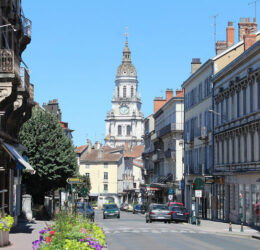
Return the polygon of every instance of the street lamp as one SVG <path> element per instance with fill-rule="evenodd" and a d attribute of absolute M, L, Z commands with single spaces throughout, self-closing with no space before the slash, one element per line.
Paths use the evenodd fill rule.
<path fill-rule="evenodd" d="M 11 28 L 14 30 L 12 31 L 17 31 L 13 26 L 12 24 L 4 24 L 6 25 L 1 25 L 0 28 L 11 26 Z"/>

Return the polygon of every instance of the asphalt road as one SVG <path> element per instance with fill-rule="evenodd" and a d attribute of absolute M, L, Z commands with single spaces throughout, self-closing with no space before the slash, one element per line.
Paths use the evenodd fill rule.
<path fill-rule="evenodd" d="M 127 212 L 121 212 L 121 218 L 119 219 L 115 218 L 103 219 L 103 215 L 101 210 L 97 210 L 95 219 L 98 224 L 103 227 L 107 237 L 108 249 L 111 250 L 139 250 L 144 249 L 153 250 L 176 249 L 186 250 L 195 249 L 225 249 L 232 250 L 230 249 L 241 250 L 260 249 L 260 240 L 253 239 L 245 237 L 238 237 L 221 235 L 213 233 L 209 233 L 198 230 L 195 225 L 193 230 L 186 226 L 185 223 L 175 223 L 167 224 L 160 222 L 146 223 L 144 215 L 134 214 Z"/>

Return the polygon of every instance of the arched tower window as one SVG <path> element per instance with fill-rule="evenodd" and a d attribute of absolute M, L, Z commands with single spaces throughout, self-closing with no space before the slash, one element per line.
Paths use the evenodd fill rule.
<path fill-rule="evenodd" d="M 124 86 L 123 89 L 123 97 L 126 98 L 126 86 Z"/>
<path fill-rule="evenodd" d="M 131 126 L 129 124 L 127 127 L 127 135 L 130 135 L 131 133 Z"/>
<path fill-rule="evenodd" d="M 117 87 L 117 97 L 119 97 L 119 87 Z"/>
<path fill-rule="evenodd" d="M 122 128 L 120 124 L 118 127 L 118 135 L 122 135 Z"/>
<path fill-rule="evenodd" d="M 134 95 L 134 89 L 132 85 L 131 87 L 131 97 L 135 96 Z"/>

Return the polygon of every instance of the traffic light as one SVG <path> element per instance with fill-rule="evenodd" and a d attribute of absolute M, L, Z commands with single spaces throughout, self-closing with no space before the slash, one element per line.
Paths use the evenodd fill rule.
<path fill-rule="evenodd" d="M 195 183 L 193 181 L 191 188 L 192 186 L 192 190 L 195 190 Z"/>

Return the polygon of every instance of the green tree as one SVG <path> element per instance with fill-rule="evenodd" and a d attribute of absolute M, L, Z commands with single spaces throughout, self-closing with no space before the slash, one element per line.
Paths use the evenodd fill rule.
<path fill-rule="evenodd" d="M 82 180 L 82 182 L 80 184 L 76 185 L 75 184 L 76 191 L 79 195 L 80 196 L 86 197 L 89 193 L 91 188 L 91 184 L 89 176 L 85 175 L 81 176 L 82 175 L 78 175 L 78 178 Z M 82 195 L 82 191 L 81 193 L 82 188 L 86 190 L 86 195 Z"/>
<path fill-rule="evenodd" d="M 36 174 L 32 175 L 24 173 L 23 176 L 23 183 L 26 184 L 27 192 L 31 194 L 35 203 L 42 204 L 44 200 L 44 196 L 59 188 L 63 188 L 66 187 L 66 181 L 68 177 L 72 177 L 76 174 L 77 166 L 76 154 L 74 152 L 74 148 L 71 142 L 65 134 L 56 117 L 52 114 L 39 108 L 33 108 L 32 117 L 25 123 L 21 129 L 19 136 L 22 144 L 27 147 L 26 155 L 30 163 L 36 171 Z"/>

